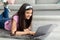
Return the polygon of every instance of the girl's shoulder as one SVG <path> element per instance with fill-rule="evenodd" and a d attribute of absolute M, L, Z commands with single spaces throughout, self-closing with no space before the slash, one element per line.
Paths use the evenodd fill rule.
<path fill-rule="evenodd" d="M 5 31 L 6 30 L 11 30 L 11 24 L 12 26 L 11 22 L 13 22 L 11 20 L 7 20 L 4 24 Z M 13 18 L 13 20 L 17 21 L 16 22 L 17 24 L 18 20 L 18 15 L 14 15 Z"/>
<path fill-rule="evenodd" d="M 18 15 L 14 15 L 13 18 L 18 18 Z"/>
<path fill-rule="evenodd" d="M 18 15 L 14 15 L 13 17 L 13 21 L 14 19 L 17 23 L 18 19 Z"/>

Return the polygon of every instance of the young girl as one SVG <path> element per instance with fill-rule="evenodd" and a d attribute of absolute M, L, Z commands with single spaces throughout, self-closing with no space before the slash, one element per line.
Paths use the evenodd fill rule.
<path fill-rule="evenodd" d="M 4 29 L 9 31 L 10 29 L 11 33 L 12 36 L 16 36 L 29 35 L 33 35 L 34 36 L 35 34 L 35 37 L 45 35 L 46 33 L 46 35 L 50 33 L 51 32 L 50 29 L 53 30 L 49 27 L 54 27 L 51 25 L 47 25 L 39 28 L 37 32 L 32 32 L 31 29 L 32 20 L 33 14 L 33 9 L 31 5 L 27 3 L 24 3 L 20 8 L 16 14 L 12 16 L 11 20 L 8 15 L 9 11 L 5 5 L 4 10 L 4 11 L 0 16 L 0 28 L 4 28 Z"/>
<path fill-rule="evenodd" d="M 19 35 L 17 36 L 22 35 L 34 35 L 36 33 L 31 31 L 31 26 L 33 13 L 33 9 L 31 5 L 27 3 L 24 3 L 18 11 L 13 17 L 12 15 L 12 19 L 5 22 L 5 29 L 7 30 L 11 30 L 11 35 Z M 8 24 L 8 25 L 7 26 L 7 24 Z"/>

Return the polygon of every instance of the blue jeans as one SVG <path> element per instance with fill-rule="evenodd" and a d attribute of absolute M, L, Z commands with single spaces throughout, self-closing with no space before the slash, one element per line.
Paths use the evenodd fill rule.
<path fill-rule="evenodd" d="M 2 14 L 0 16 L 0 28 L 4 28 L 4 23 L 8 20 L 10 20 L 9 16 L 8 13 L 9 15 L 9 10 L 8 9 L 4 7 L 4 12 L 2 12 Z"/>

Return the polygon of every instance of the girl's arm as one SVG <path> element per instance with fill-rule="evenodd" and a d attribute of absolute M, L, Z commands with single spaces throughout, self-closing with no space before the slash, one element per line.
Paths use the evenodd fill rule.
<path fill-rule="evenodd" d="M 18 35 L 19 36 L 20 35 L 24 35 L 29 34 L 29 31 L 17 31 L 16 22 L 14 19 L 12 23 L 11 34 L 14 35 Z"/>
<path fill-rule="evenodd" d="M 16 21 L 14 20 L 12 20 L 12 25 L 11 30 L 11 34 L 15 34 L 15 33 L 17 29 L 16 25 Z"/>
<path fill-rule="evenodd" d="M 32 26 L 29 26 L 28 30 L 29 28 L 30 32 L 32 30 Z"/>
<path fill-rule="evenodd" d="M 32 22 L 28 28 L 31 32 L 32 29 Z"/>

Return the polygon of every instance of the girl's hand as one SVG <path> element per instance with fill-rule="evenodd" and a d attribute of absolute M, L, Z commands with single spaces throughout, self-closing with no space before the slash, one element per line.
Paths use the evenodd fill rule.
<path fill-rule="evenodd" d="M 29 32 L 31 30 L 27 29 L 24 29 L 24 32 Z"/>
<path fill-rule="evenodd" d="M 34 32 L 33 32 L 28 29 L 24 29 L 24 31 L 28 33 L 30 35 L 34 35 L 36 33 Z"/>
<path fill-rule="evenodd" d="M 30 30 L 30 35 L 34 35 L 36 33 L 31 31 Z"/>
<path fill-rule="evenodd" d="M 30 32 L 29 29 L 24 29 L 24 32 L 28 34 L 29 36 Z"/>

